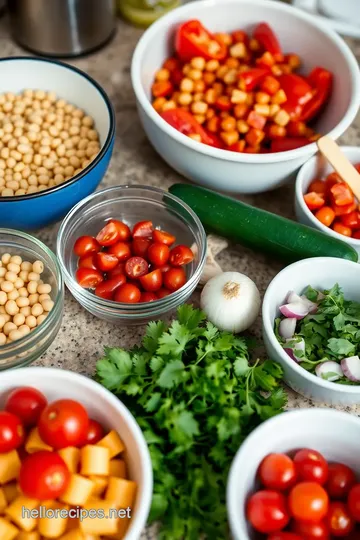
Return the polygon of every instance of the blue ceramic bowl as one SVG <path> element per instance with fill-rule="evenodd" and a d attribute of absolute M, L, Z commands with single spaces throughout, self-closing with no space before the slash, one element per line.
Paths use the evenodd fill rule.
<path fill-rule="evenodd" d="M 21 196 L 7 197 L 0 197 L 0 227 L 24 230 L 38 229 L 60 220 L 67 214 L 72 207 L 95 190 L 101 181 L 107 169 L 112 154 L 115 136 L 115 114 L 109 98 L 100 85 L 88 75 L 74 67 L 57 61 L 39 58 L 17 57 L 0 59 L 0 94 L 8 92 L 18 93 L 28 88 L 55 92 L 57 96 L 82 109 L 94 119 L 96 128 L 100 137 L 101 149 L 98 155 L 83 171 L 62 184 L 51 188 L 43 192 Z"/>

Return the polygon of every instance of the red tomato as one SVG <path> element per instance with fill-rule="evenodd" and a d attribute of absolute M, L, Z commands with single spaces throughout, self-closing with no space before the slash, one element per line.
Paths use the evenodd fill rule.
<path fill-rule="evenodd" d="M 322 486 L 315 482 L 300 482 L 291 489 L 288 500 L 288 503 L 291 515 L 296 519 L 302 521 L 319 522 L 327 515 L 329 500 L 328 495 Z"/>
<path fill-rule="evenodd" d="M 280 533 L 275 533 L 270 535 L 267 540 L 302 540 L 304 539 L 300 536 L 296 534 L 289 532 L 278 532 Z"/>
<path fill-rule="evenodd" d="M 145 257 L 148 249 L 151 244 L 151 240 L 148 238 L 137 237 L 133 239 L 132 246 L 132 251 L 134 255 L 138 256 Z"/>
<path fill-rule="evenodd" d="M 116 276 L 99 284 L 95 289 L 95 295 L 108 300 L 112 300 L 115 292 L 117 288 L 125 284 L 126 282 L 126 278 L 124 274 L 120 274 Z"/>
<path fill-rule="evenodd" d="M 294 463 L 299 480 L 307 482 L 316 482 L 322 485 L 325 483 L 328 477 L 328 465 L 324 457 L 317 451 L 309 449 L 302 449 L 297 452 L 294 457 Z"/>
<path fill-rule="evenodd" d="M 109 221 L 100 231 L 97 235 L 96 239 L 101 246 L 110 246 L 114 244 L 120 240 L 120 234 L 117 225 L 113 222 Z"/>
<path fill-rule="evenodd" d="M 172 293 L 168 290 L 164 288 L 160 288 L 156 293 L 158 298 L 160 299 L 165 297 Z"/>
<path fill-rule="evenodd" d="M 331 188 L 337 183 L 343 182 L 340 176 L 335 172 L 333 172 L 328 175 L 325 180 L 326 191 L 326 195 L 329 197 L 331 193 Z"/>
<path fill-rule="evenodd" d="M 183 245 L 179 245 L 171 250 L 169 260 L 170 264 L 174 266 L 180 266 L 185 265 L 189 263 L 194 259 L 194 255 L 192 251 L 188 246 Z"/>
<path fill-rule="evenodd" d="M 23 443 L 24 439 L 24 431 L 23 426 L 19 418 L 10 412 L 4 411 L 0 411 L 0 453 L 6 453 L 16 449 Z"/>
<path fill-rule="evenodd" d="M 118 258 L 110 253 L 102 252 L 100 252 L 96 254 L 96 265 L 98 269 L 104 272 L 107 272 L 113 269 L 117 266 L 118 262 Z"/>
<path fill-rule="evenodd" d="M 329 466 L 329 475 L 328 480 L 326 485 L 326 489 L 328 493 L 331 498 L 341 499 L 347 496 L 351 488 L 356 482 L 356 478 L 354 472 L 347 466 L 343 464 L 339 463 L 330 463 Z"/>
<path fill-rule="evenodd" d="M 97 268 L 95 261 L 96 254 L 89 254 L 82 257 L 78 260 L 78 268 L 86 268 L 94 270 L 98 269 Z"/>
<path fill-rule="evenodd" d="M 360 227 L 360 212 L 358 211 L 353 211 L 348 214 L 342 215 L 341 220 L 342 224 L 346 227 L 353 229 L 359 229 Z"/>
<path fill-rule="evenodd" d="M 294 521 L 291 526 L 291 530 L 298 534 L 303 538 L 307 540 L 329 540 L 330 536 L 328 527 L 325 521 L 318 522 L 314 523 L 303 521 Z"/>
<path fill-rule="evenodd" d="M 347 502 L 350 513 L 353 518 L 354 519 L 358 522 L 360 522 L 360 484 L 358 483 L 351 488 L 349 493 Z"/>
<path fill-rule="evenodd" d="M 324 181 L 319 179 L 316 179 L 312 181 L 308 189 L 308 192 L 315 192 L 322 196 L 324 196 L 326 192 L 326 186 Z"/>
<path fill-rule="evenodd" d="M 151 237 L 153 232 L 153 223 L 150 221 L 140 221 L 134 225 L 132 233 L 134 238 L 137 237 Z"/>
<path fill-rule="evenodd" d="M 125 264 L 123 263 L 118 263 L 118 264 L 114 269 L 107 273 L 108 278 L 111 279 L 119 275 L 125 275 Z"/>
<path fill-rule="evenodd" d="M 258 473 L 260 480 L 264 486 L 268 489 L 278 490 L 282 491 L 287 489 L 295 483 L 296 477 L 296 473 L 294 464 L 290 457 L 285 454 L 278 454 L 274 453 L 265 457 L 260 465 Z"/>
<path fill-rule="evenodd" d="M 149 246 L 147 254 L 149 261 L 153 264 L 157 266 L 162 266 L 166 264 L 169 258 L 170 250 L 168 246 L 164 244 L 155 242 Z"/>
<path fill-rule="evenodd" d="M 95 238 L 90 236 L 80 236 L 76 241 L 74 245 L 74 253 L 79 257 L 83 257 L 91 253 L 98 252 L 101 248 L 99 244 Z"/>
<path fill-rule="evenodd" d="M 173 292 L 181 288 L 186 282 L 186 274 L 183 268 L 171 268 L 168 272 L 164 273 L 164 286 L 168 289 Z"/>
<path fill-rule="evenodd" d="M 141 277 L 140 278 L 140 282 L 145 291 L 150 292 L 155 292 L 159 290 L 161 288 L 163 280 L 163 276 L 162 272 L 158 269 L 157 269 Z"/>
<path fill-rule="evenodd" d="M 101 440 L 104 436 L 105 435 L 104 430 L 100 423 L 95 420 L 91 419 L 90 418 L 89 422 L 86 440 L 85 444 L 89 444 L 94 445 Z"/>
<path fill-rule="evenodd" d="M 111 219 L 109 223 L 110 223 L 114 224 L 119 234 L 119 240 L 124 241 L 128 241 L 131 237 L 131 233 L 130 229 L 126 224 L 121 221 Z"/>
<path fill-rule="evenodd" d="M 43 441 L 55 449 L 60 449 L 69 446 L 73 446 L 78 447 L 84 445 L 86 440 L 89 424 L 89 420 L 87 412 L 83 406 L 76 401 L 69 399 L 62 399 L 54 402 L 47 406 L 43 411 L 40 417 L 38 425 L 39 434 Z"/>
<path fill-rule="evenodd" d="M 275 491 L 267 490 L 262 490 L 254 494 L 249 498 L 246 511 L 247 517 L 254 529 L 262 533 L 269 533 L 278 532 L 287 526 L 290 518 L 286 506 L 286 500 L 284 495 Z"/>
<path fill-rule="evenodd" d="M 140 301 L 141 295 L 140 289 L 135 285 L 130 283 L 126 283 L 120 287 L 116 290 L 114 300 L 118 302 L 129 303 L 137 303 Z"/>
<path fill-rule="evenodd" d="M 309 209 L 311 210 L 315 210 L 321 208 L 325 203 L 323 196 L 315 192 L 308 192 L 308 193 L 304 195 L 304 201 Z"/>
<path fill-rule="evenodd" d="M 104 278 L 102 273 L 98 270 L 94 270 L 87 268 L 79 268 L 76 272 L 76 277 L 77 281 L 81 287 L 86 288 L 95 288 L 98 284 L 102 282 Z"/>
<path fill-rule="evenodd" d="M 164 264 L 166 265 L 156 267 L 153 269 L 158 269 L 163 273 L 168 272 L 171 268 L 172 267 L 168 264 Z"/>
<path fill-rule="evenodd" d="M 156 294 L 151 292 L 142 292 L 141 295 L 140 302 L 152 302 L 157 300 L 158 298 Z"/>
<path fill-rule="evenodd" d="M 36 389 L 31 387 L 23 387 L 13 390 L 9 395 L 5 404 L 5 410 L 13 414 L 19 418 L 24 426 L 28 427 L 35 426 L 43 409 L 47 406 L 47 401 L 44 395 Z"/>
<path fill-rule="evenodd" d="M 131 248 L 129 243 L 123 242 L 122 241 L 113 245 L 108 249 L 108 253 L 115 256 L 118 260 L 120 262 L 125 262 L 130 256 L 131 258 Z"/>
<path fill-rule="evenodd" d="M 174 243 L 176 239 L 175 236 L 167 232 L 161 230 L 155 229 L 153 232 L 153 240 L 156 242 L 164 244 L 168 246 L 170 246 Z"/>
<path fill-rule="evenodd" d="M 329 529 L 331 534 L 336 537 L 344 537 L 348 535 L 355 527 L 355 523 L 350 514 L 348 509 L 345 504 L 341 502 L 336 501 L 330 503 L 327 518 Z"/>
<path fill-rule="evenodd" d="M 333 185 L 330 190 L 331 196 L 333 201 L 336 206 L 346 206 L 354 202 L 354 196 L 349 186 L 345 182 L 341 182 Z"/>
<path fill-rule="evenodd" d="M 144 275 L 148 272 L 149 266 L 147 262 L 144 258 L 136 256 L 137 257 L 132 257 L 126 262 L 125 267 L 125 273 L 131 278 L 136 279 Z"/>
<path fill-rule="evenodd" d="M 61 496 L 67 490 L 71 475 L 63 459 L 57 453 L 43 450 L 27 456 L 22 463 L 20 471 L 20 475 L 19 479 L 20 487 L 24 495 L 32 499 L 45 500 L 49 499 L 53 500 Z"/>

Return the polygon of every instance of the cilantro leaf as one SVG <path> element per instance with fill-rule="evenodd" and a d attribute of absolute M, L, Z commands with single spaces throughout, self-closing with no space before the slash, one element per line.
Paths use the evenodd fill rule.
<path fill-rule="evenodd" d="M 355 345 L 346 339 L 336 338 L 330 338 L 328 341 L 327 345 L 328 347 L 334 354 L 344 356 L 348 356 L 354 352 Z"/>
<path fill-rule="evenodd" d="M 175 385 L 179 383 L 183 380 L 184 370 L 185 367 L 182 361 L 178 360 L 175 360 L 168 363 L 161 372 L 161 373 L 157 381 L 158 385 L 163 388 L 171 388 Z"/>

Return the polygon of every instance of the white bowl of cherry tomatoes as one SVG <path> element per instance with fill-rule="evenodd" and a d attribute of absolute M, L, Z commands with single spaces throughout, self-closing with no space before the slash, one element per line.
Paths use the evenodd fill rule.
<path fill-rule="evenodd" d="M 57 244 L 57 252 L 66 285 L 81 305 L 94 315 L 114 323 L 128 324 L 140 324 L 167 314 L 187 300 L 199 282 L 206 258 L 206 234 L 196 214 L 181 200 L 161 189 L 143 186 L 117 186 L 97 192 L 76 205 L 66 217 L 60 227 Z"/>
<path fill-rule="evenodd" d="M 66 540 L 86 538 L 113 538 L 119 540 L 138 540 L 147 521 L 152 495 L 152 469 L 148 449 L 140 428 L 126 407 L 114 396 L 91 379 L 67 371 L 50 368 L 22 368 L 2 375 L 0 394 L 0 539 L 12 540 L 18 538 L 60 538 Z"/>
<path fill-rule="evenodd" d="M 359 458 L 360 432 L 360 419 L 347 413 L 326 409 L 300 409 L 286 412 L 267 421 L 256 429 L 245 441 L 237 452 L 229 473 L 227 491 L 227 504 L 229 521 L 234 540 L 254 539 L 275 540 L 328 540 L 336 538 L 360 539 L 360 462 Z"/>

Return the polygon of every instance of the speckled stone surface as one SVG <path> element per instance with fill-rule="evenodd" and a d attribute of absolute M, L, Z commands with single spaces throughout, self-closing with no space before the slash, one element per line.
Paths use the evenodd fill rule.
<path fill-rule="evenodd" d="M 113 40 L 106 48 L 88 57 L 76 60 L 72 63 L 92 76 L 102 85 L 111 98 L 116 112 L 117 122 L 117 132 L 114 153 L 109 169 L 100 187 L 123 184 L 143 184 L 156 186 L 166 189 L 174 182 L 185 180 L 169 168 L 155 152 L 147 140 L 138 119 L 130 79 L 130 65 L 132 53 L 142 31 L 119 21 L 117 34 Z M 95 318 L 84 310 L 67 291 L 63 324 L 55 341 L 43 357 L 36 364 L 72 370 L 90 376 L 94 373 L 95 362 L 102 356 L 103 345 L 127 347 L 137 342 L 143 332 L 143 327 L 125 328 L 112 325 Z M 217 259 L 224 270 L 235 270 L 245 273 L 255 281 L 262 294 L 273 277 L 281 270 L 282 266 L 278 261 L 235 245 L 230 245 Z M 254 205 L 290 218 L 294 219 L 293 198 L 293 186 L 289 185 L 281 190 L 255 196 L 242 197 L 242 199 Z M 5 18 L 0 23 L 0 49 L 2 57 L 27 54 L 11 42 Z M 348 130 L 341 140 L 343 144 L 355 145 L 360 143 L 360 114 L 352 127 Z M 58 226 L 52 227 L 34 234 L 54 250 Z M 289 391 L 289 408 L 313 406 L 312 402 Z M 360 61 L 360 41 L 347 40 Z M 261 320 L 253 327 L 253 334 L 260 339 L 261 335 Z M 141 539 L 157 537 L 154 529 L 145 532 Z M 360 406 L 355 408 L 348 412 L 360 413 Z M 193 299 L 197 302 L 197 293 Z"/>

